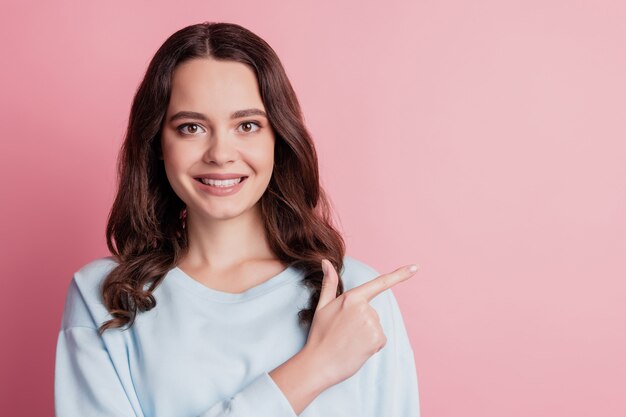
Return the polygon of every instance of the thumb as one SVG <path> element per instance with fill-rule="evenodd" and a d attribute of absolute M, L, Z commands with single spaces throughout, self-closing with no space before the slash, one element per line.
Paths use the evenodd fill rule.
<path fill-rule="evenodd" d="M 338 278 L 337 273 L 331 262 L 324 258 L 321 263 L 324 274 L 320 296 L 318 304 L 316 308 L 316 312 L 322 308 L 336 298 L 337 287 L 338 283 Z"/>

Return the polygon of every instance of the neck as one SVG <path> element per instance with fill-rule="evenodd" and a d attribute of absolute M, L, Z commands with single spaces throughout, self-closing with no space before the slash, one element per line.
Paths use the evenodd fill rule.
<path fill-rule="evenodd" d="M 236 217 L 227 219 L 217 219 L 197 216 L 192 212 L 188 212 L 186 223 L 189 247 L 183 263 L 191 265 L 195 268 L 207 268 L 211 270 L 226 270 L 247 261 L 265 259 L 274 259 L 275 256 L 270 249 L 260 213 L 258 205 Z"/>

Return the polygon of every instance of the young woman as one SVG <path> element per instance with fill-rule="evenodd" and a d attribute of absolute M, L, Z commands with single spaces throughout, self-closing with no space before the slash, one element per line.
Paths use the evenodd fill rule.
<path fill-rule="evenodd" d="M 412 350 L 398 305 L 390 287 L 411 277 L 417 268 L 404 267 L 383 275 L 357 259 L 345 255 L 344 241 L 331 223 L 330 206 L 319 183 L 318 163 L 314 145 L 305 127 L 299 104 L 277 55 L 265 41 L 239 25 L 206 22 L 181 29 L 166 40 L 154 56 L 133 101 L 128 128 L 118 162 L 119 188 L 108 220 L 107 240 L 112 256 L 95 259 L 76 272 L 69 285 L 56 353 L 55 380 L 55 409 L 57 417 L 125 416 L 182 417 L 254 416 L 258 417 L 331 416 L 419 417 L 418 385 Z"/>

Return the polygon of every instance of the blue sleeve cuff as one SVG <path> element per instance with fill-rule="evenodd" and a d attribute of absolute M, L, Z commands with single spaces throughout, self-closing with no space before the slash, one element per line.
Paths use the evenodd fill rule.
<path fill-rule="evenodd" d="M 264 372 L 256 378 L 244 388 L 243 392 L 245 392 L 249 403 L 251 415 L 281 417 L 297 417 L 291 405 L 281 389 L 278 386 L 268 372 Z"/>
<path fill-rule="evenodd" d="M 297 417 L 291 405 L 286 397 L 271 377 L 268 372 L 264 372 L 254 379 L 247 385 L 233 396 L 215 405 L 198 417 L 248 416 L 263 417 Z"/>

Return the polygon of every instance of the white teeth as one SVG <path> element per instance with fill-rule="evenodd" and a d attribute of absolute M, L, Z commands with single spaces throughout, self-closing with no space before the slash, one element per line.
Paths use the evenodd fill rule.
<path fill-rule="evenodd" d="M 242 179 L 244 177 L 239 177 L 241 178 L 234 179 L 222 180 L 218 180 L 203 178 L 199 179 L 206 185 L 209 185 L 219 187 L 229 187 L 239 183 Z"/>

